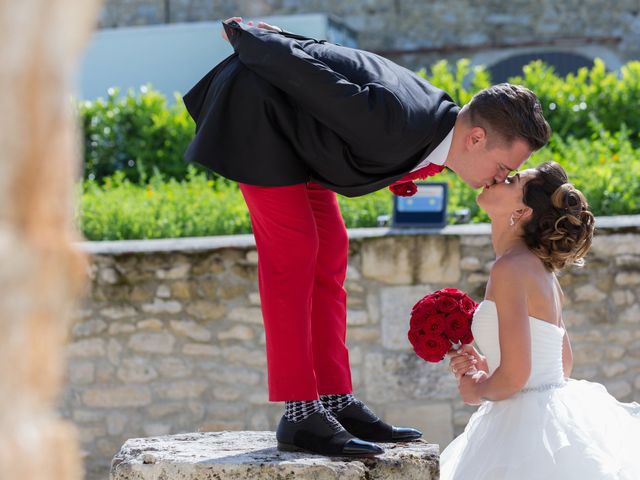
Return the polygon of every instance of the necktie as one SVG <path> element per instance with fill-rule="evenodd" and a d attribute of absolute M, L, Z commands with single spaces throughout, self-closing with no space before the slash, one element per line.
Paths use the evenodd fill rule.
<path fill-rule="evenodd" d="M 444 166 L 433 164 L 428 164 L 428 165 L 415 171 L 409 173 L 388 187 L 395 195 L 402 196 L 413 196 L 417 191 L 417 186 L 413 180 L 422 179 L 433 176 L 444 170 Z"/>

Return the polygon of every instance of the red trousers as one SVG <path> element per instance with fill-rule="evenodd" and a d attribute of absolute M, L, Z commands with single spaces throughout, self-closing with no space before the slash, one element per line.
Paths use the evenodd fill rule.
<path fill-rule="evenodd" d="M 347 270 L 348 237 L 335 194 L 316 183 L 279 187 L 265 187 L 239 184 L 249 210 L 258 253 L 258 271 L 259 287 L 266 337 L 269 395 L 269 401 L 302 400 L 313 400 L 324 394 L 352 393 L 352 388 L 348 352 L 345 342 L 346 330 L 346 292 L 343 286 Z"/>

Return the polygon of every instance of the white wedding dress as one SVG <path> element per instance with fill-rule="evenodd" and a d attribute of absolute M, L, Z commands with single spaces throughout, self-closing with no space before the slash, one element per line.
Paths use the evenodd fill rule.
<path fill-rule="evenodd" d="M 441 480 L 640 480 L 640 405 L 636 403 L 621 403 L 611 396 L 602 385 L 582 380 L 564 379 L 562 362 L 563 328 L 529 316 L 531 329 L 531 375 L 524 389 L 508 399 L 495 402 L 485 401 L 472 416 L 464 431 L 441 454 Z M 485 299 L 479 306 L 474 316 L 472 328 L 476 343 L 493 371 L 500 363 L 500 353 L 496 304 Z"/>

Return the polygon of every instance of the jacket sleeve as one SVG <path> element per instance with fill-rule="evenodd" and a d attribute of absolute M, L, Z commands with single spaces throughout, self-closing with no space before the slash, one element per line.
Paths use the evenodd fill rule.
<path fill-rule="evenodd" d="M 404 119 L 403 106 L 394 93 L 382 85 L 375 83 L 360 85 L 352 82 L 342 74 L 332 69 L 319 59 L 306 52 L 304 48 L 311 44 L 324 42 L 295 35 L 288 32 L 280 33 L 231 22 L 223 25 L 229 39 L 241 62 L 270 83 L 286 93 L 319 121 L 339 135 L 350 145 L 356 146 L 364 142 L 370 146 L 378 139 L 382 140 L 402 128 Z M 353 59 L 345 58 L 347 64 Z"/>

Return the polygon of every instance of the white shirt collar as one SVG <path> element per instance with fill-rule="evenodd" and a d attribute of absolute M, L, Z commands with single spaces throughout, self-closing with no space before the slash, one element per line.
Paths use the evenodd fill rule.
<path fill-rule="evenodd" d="M 412 172 L 424 167 L 429 164 L 443 165 L 446 161 L 452 142 L 453 135 L 455 127 L 450 130 L 450 131 L 447 135 L 435 149 L 412 170 Z"/>

